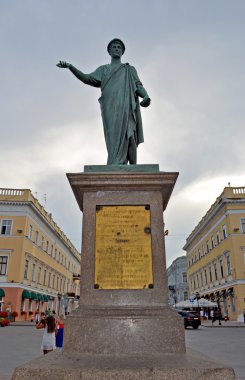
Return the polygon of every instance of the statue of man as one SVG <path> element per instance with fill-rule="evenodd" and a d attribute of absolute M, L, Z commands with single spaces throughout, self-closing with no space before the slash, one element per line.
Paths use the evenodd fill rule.
<path fill-rule="evenodd" d="M 125 50 L 125 45 L 121 40 L 116 38 L 109 42 L 107 49 L 111 57 L 111 63 L 99 67 L 93 72 L 89 74 L 85 74 L 72 65 L 62 60 L 56 65 L 61 68 L 68 68 L 78 79 L 84 83 L 92 86 L 101 88 L 101 96 L 99 99 L 104 129 L 104 133 L 108 154 L 107 165 L 128 164 L 136 164 L 137 160 L 137 146 L 144 141 L 142 123 L 139 102 L 138 97 L 144 98 L 140 103 L 141 107 L 148 107 L 151 101 L 137 74 L 136 69 L 127 63 L 121 63 L 121 57 Z"/>

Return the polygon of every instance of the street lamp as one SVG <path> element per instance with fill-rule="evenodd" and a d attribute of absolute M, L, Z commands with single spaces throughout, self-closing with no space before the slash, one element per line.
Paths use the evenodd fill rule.
<path fill-rule="evenodd" d="M 200 297 L 201 299 L 199 292 L 196 292 L 195 295 L 197 301 L 198 309 L 198 314 L 200 317 L 200 312 L 199 301 Z"/>

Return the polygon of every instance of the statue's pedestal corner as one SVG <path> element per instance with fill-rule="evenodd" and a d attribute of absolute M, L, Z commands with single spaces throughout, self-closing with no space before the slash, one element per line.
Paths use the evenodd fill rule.
<path fill-rule="evenodd" d="M 23 366 L 17 367 L 13 375 L 12 380 L 46 380 L 51 379 L 75 380 L 79 379 L 88 380 L 118 380 L 122 379 L 127 380 L 194 380 L 235 380 L 235 374 L 233 368 L 226 368 L 221 364 L 205 358 L 200 354 L 195 352 L 189 352 L 185 354 L 142 355 L 138 356 L 134 355 L 122 355 L 118 356 L 112 355 L 75 355 L 70 357 L 59 352 L 53 352 L 40 358 L 35 359 Z"/>

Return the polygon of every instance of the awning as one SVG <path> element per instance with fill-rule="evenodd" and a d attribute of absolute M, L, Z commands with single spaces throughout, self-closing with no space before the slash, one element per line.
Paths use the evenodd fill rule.
<path fill-rule="evenodd" d="M 42 294 L 38 293 L 37 296 L 39 301 L 43 301 L 43 297 L 44 297 Z"/>
<path fill-rule="evenodd" d="M 49 301 L 49 297 L 47 295 L 43 295 L 43 300 L 44 302 L 48 302 Z"/>
<path fill-rule="evenodd" d="M 5 293 L 3 289 L 1 287 L 0 290 L 0 297 L 4 297 L 5 295 Z"/>
<path fill-rule="evenodd" d="M 31 292 L 30 297 L 31 300 L 38 300 L 38 297 L 36 293 L 35 292 Z"/>
<path fill-rule="evenodd" d="M 25 289 L 24 289 L 22 293 L 22 299 L 30 299 L 31 296 L 29 291 Z"/>

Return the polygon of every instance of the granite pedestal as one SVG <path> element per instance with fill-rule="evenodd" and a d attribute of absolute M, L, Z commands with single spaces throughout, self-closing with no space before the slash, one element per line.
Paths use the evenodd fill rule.
<path fill-rule="evenodd" d="M 160 172 L 157 165 L 133 165 L 127 166 L 86 167 L 83 173 L 67 175 L 80 209 L 83 213 L 80 307 L 68 317 L 65 324 L 65 333 L 63 353 L 53 352 L 42 358 L 34 360 L 27 365 L 17 368 L 13 376 L 13 380 L 20 379 L 82 379 L 86 380 L 123 379 L 139 380 L 150 379 L 154 380 L 173 379 L 219 379 L 226 380 L 235 378 L 232 370 L 192 352 L 186 352 L 183 319 L 167 305 L 167 285 L 165 256 L 163 212 L 166 208 L 179 173 Z M 150 225 L 145 230 L 151 237 L 152 273 L 152 283 L 141 288 L 138 284 L 135 289 L 126 287 L 103 289 L 95 281 L 95 267 L 99 265 L 95 260 L 96 240 L 96 213 L 99 208 L 121 206 L 143 206 L 150 212 Z"/>

